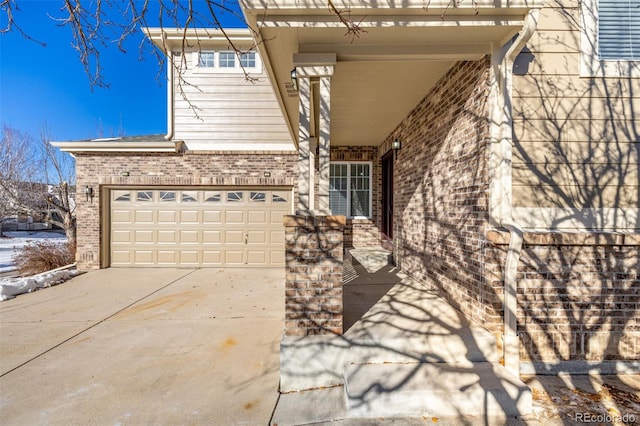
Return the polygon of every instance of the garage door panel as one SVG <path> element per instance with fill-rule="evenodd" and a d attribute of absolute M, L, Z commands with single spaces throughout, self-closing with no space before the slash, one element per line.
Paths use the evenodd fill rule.
<path fill-rule="evenodd" d="M 177 265 L 178 261 L 177 252 L 174 250 L 158 250 L 157 253 L 158 264 L 173 265 Z"/>
<path fill-rule="evenodd" d="M 135 210 L 134 219 L 136 223 L 153 223 L 154 221 L 154 215 L 152 210 Z"/>
<path fill-rule="evenodd" d="M 153 250 L 135 250 L 134 253 L 134 257 L 133 262 L 136 264 L 152 265 L 154 262 Z"/>
<path fill-rule="evenodd" d="M 128 250 L 112 250 L 111 257 L 112 264 L 117 265 L 131 265 L 133 262 L 133 253 Z"/>
<path fill-rule="evenodd" d="M 269 216 L 267 212 L 262 210 L 258 210 L 256 211 L 249 211 L 248 214 L 248 224 L 253 225 L 267 225 Z"/>
<path fill-rule="evenodd" d="M 225 265 L 244 265 L 244 250 L 225 250 L 224 254 L 225 260 Z"/>
<path fill-rule="evenodd" d="M 199 252 L 195 250 L 181 250 L 180 253 L 180 264 L 183 265 L 197 265 L 200 263 L 199 260 L 199 255 L 198 257 Z"/>
<path fill-rule="evenodd" d="M 276 249 L 272 250 L 270 250 L 270 263 L 273 264 L 282 264 L 282 266 L 285 262 L 285 254 L 284 250 Z"/>
<path fill-rule="evenodd" d="M 208 244 L 218 244 L 222 242 L 222 232 L 220 231 L 203 231 L 203 243 Z"/>
<path fill-rule="evenodd" d="M 267 242 L 267 231 L 263 230 L 252 230 L 247 232 L 247 244 L 266 244 Z"/>
<path fill-rule="evenodd" d="M 132 239 L 132 232 L 127 230 L 117 230 L 119 231 L 114 231 L 112 234 L 112 240 L 111 238 L 112 243 L 125 243 L 129 244 L 134 242 Z"/>
<path fill-rule="evenodd" d="M 220 211 L 205 210 L 204 212 L 203 210 L 203 223 L 208 224 L 221 224 L 222 222 L 222 212 Z"/>
<path fill-rule="evenodd" d="M 281 217 L 291 212 L 291 191 L 282 190 L 248 189 L 142 188 L 111 191 L 110 230 L 110 265 L 115 266 L 149 266 L 158 265 L 167 267 L 184 265 L 193 266 L 247 266 L 284 265 L 284 230 Z"/>
<path fill-rule="evenodd" d="M 158 223 L 166 224 L 170 223 L 172 224 L 176 224 L 177 222 L 177 213 L 175 210 L 171 211 L 164 210 L 160 210 L 159 212 L 158 210 Z"/>
<path fill-rule="evenodd" d="M 197 224 L 200 222 L 198 212 L 197 210 L 182 210 L 180 213 L 180 222 L 183 224 Z"/>
<path fill-rule="evenodd" d="M 222 250 L 203 250 L 202 255 L 202 262 L 203 266 L 218 266 L 222 265 Z"/>
<path fill-rule="evenodd" d="M 284 230 L 275 230 L 269 232 L 270 236 L 270 243 L 275 244 L 283 244 L 285 241 L 285 234 Z"/>
<path fill-rule="evenodd" d="M 244 232 L 240 231 L 227 230 L 229 231 L 224 231 L 225 239 L 224 243 L 229 244 L 244 244 Z"/>
<path fill-rule="evenodd" d="M 152 230 L 136 230 L 134 236 L 135 234 L 135 243 L 137 244 L 152 243 L 154 242 L 154 231 Z"/>
<path fill-rule="evenodd" d="M 278 211 L 271 211 L 270 214 L 270 224 L 278 225 L 282 226 L 283 222 L 283 218 L 285 214 L 288 214 L 288 212 Z"/>
<path fill-rule="evenodd" d="M 266 265 L 267 263 L 267 254 L 268 253 L 263 250 L 249 250 L 247 253 L 247 263 L 254 266 L 259 265 Z"/>
<path fill-rule="evenodd" d="M 225 223 L 228 224 L 244 224 L 245 222 L 245 211 L 231 210 L 226 212 L 225 217 Z"/>
<path fill-rule="evenodd" d="M 196 230 L 183 230 L 181 231 L 180 232 L 180 243 L 189 244 L 197 244 L 199 241 L 198 234 L 200 233 Z"/>
<path fill-rule="evenodd" d="M 111 214 L 111 219 L 113 223 L 123 223 L 128 224 L 132 222 L 133 218 L 133 212 L 130 210 L 126 210 L 114 209 Z"/>
<path fill-rule="evenodd" d="M 158 243 L 165 244 L 169 244 L 169 243 L 173 244 L 177 243 L 177 231 L 173 230 L 160 230 L 157 232 L 158 238 Z"/>

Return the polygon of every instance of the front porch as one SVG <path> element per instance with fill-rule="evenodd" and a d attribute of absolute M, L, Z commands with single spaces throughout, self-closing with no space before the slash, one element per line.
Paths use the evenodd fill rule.
<path fill-rule="evenodd" d="M 518 378 L 509 373 L 499 364 L 496 338 L 486 330 L 468 321 L 463 314 L 426 287 L 405 275 L 387 261 L 390 254 L 382 249 L 349 249 L 345 252 L 343 290 L 344 335 L 319 335 L 302 337 L 284 336 L 281 345 L 281 398 L 272 423 L 278 425 L 376 417 L 419 417 L 424 416 L 454 419 L 485 418 L 502 419 L 520 416 L 531 412 L 531 392 Z M 299 410 L 299 418 L 292 418 L 290 407 L 309 407 Z M 324 401 L 315 406 L 308 401 Z"/>

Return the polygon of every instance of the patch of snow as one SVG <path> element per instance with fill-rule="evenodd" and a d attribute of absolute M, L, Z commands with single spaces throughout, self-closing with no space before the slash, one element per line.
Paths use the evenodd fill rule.
<path fill-rule="evenodd" d="M 0 238 L 0 273 L 9 272 L 13 271 L 16 269 L 13 263 L 14 258 L 22 248 L 28 244 L 36 241 L 51 240 L 55 240 L 63 243 L 67 241 L 64 234 L 53 232 L 40 232 L 18 231 L 13 231 L 11 232 L 4 232 L 5 238 Z"/>
<path fill-rule="evenodd" d="M 59 270 L 44 273 L 30 277 L 20 278 L 0 278 L 0 301 L 9 300 L 20 294 L 31 292 L 35 290 L 52 286 L 66 281 L 80 273 L 76 269 L 72 270 Z"/>

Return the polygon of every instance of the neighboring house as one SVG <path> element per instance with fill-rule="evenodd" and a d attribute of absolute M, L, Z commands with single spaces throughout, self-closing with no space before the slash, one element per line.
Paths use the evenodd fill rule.
<path fill-rule="evenodd" d="M 184 61 L 184 85 L 170 72 L 168 135 L 133 139 L 55 143 L 76 156 L 78 185 L 92 187 L 96 199 L 78 201 L 78 263 L 84 269 L 114 266 L 243 266 L 288 264 L 286 335 L 305 336 L 342 331 L 341 247 L 389 246 L 399 269 L 438 291 L 472 321 L 503 337 L 507 367 L 559 372 L 568 368 L 637 371 L 640 360 L 640 261 L 639 172 L 640 50 L 638 9 L 632 3 L 610 0 L 558 1 L 528 0 L 463 2 L 451 9 L 446 0 L 403 2 L 404 8 L 349 2 L 349 16 L 363 31 L 352 37 L 324 2 L 243 0 L 241 4 L 250 25 L 258 29 L 258 55 L 236 56 L 219 31 L 203 32 L 182 57 L 182 32 L 150 30 L 148 35 L 176 61 Z M 252 46 L 251 32 L 235 29 L 228 34 L 240 46 Z M 316 250 L 320 254 L 296 269 L 291 262 Z M 239 59 L 258 81 L 246 83 Z"/>

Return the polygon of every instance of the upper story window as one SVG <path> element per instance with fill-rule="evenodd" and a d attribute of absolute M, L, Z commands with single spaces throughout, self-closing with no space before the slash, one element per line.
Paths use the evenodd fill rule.
<path fill-rule="evenodd" d="M 199 52 L 198 66 L 201 67 L 210 68 L 214 67 L 215 63 L 215 52 L 211 51 L 206 51 L 208 52 Z"/>
<path fill-rule="evenodd" d="M 243 67 L 248 68 L 255 68 L 256 64 L 256 52 L 251 51 L 251 52 L 240 53 L 240 62 Z"/>
<path fill-rule="evenodd" d="M 372 214 L 371 207 L 372 203 L 371 176 L 371 163 L 359 162 L 348 163 L 340 162 L 330 164 L 329 195 L 329 203 L 332 214 L 337 215 L 343 215 L 352 218 L 370 218 Z"/>
<path fill-rule="evenodd" d="M 250 72 L 262 72 L 261 65 L 257 52 L 251 51 L 240 53 L 233 51 L 220 50 L 222 51 L 206 51 L 194 52 L 193 63 L 196 70 L 217 73 L 241 73 L 245 71 Z"/>
<path fill-rule="evenodd" d="M 582 21 L 581 54 L 581 76 L 618 77 L 640 78 L 640 3 L 636 0 L 583 0 L 581 3 Z"/>
<path fill-rule="evenodd" d="M 219 67 L 222 68 L 235 68 L 235 53 L 231 51 L 222 51 L 224 52 L 219 52 Z"/>

